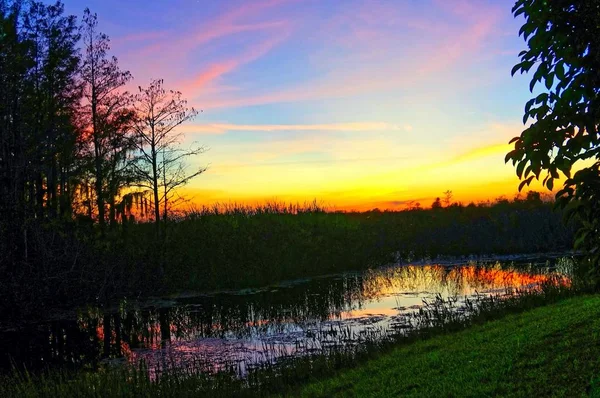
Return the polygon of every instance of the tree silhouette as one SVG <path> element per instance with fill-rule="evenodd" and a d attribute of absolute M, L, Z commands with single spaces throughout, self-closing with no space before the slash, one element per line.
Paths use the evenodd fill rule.
<path fill-rule="evenodd" d="M 544 185 L 551 191 L 561 172 L 566 178 L 563 188 L 556 193 L 559 204 L 573 208 L 571 214 L 578 214 L 584 226 L 578 233 L 575 245 L 588 250 L 591 254 L 589 258 L 599 271 L 600 249 L 600 138 L 599 130 L 600 118 L 600 23 L 600 8 L 597 0 L 518 0 L 512 10 L 515 17 L 524 15 L 525 21 L 519 32 L 527 43 L 528 48 L 520 53 L 520 62 L 512 70 L 513 75 L 517 72 L 526 73 L 534 70 L 530 85 L 531 92 L 537 89 L 535 96 L 526 103 L 523 122 L 531 121 L 531 125 L 524 130 L 521 135 L 512 139 L 515 148 L 507 154 L 505 160 L 512 161 L 520 180 L 519 190 L 542 176 Z M 572 176 L 572 169 L 576 163 L 584 160 L 593 161 L 588 163 Z"/>
<path fill-rule="evenodd" d="M 97 31 L 97 15 L 86 8 L 83 19 L 83 38 L 85 51 L 82 75 L 84 94 L 84 103 L 81 110 L 80 120 L 84 138 L 89 144 L 94 173 L 94 189 L 100 229 L 104 230 L 105 220 L 105 204 L 107 200 L 112 204 L 111 208 L 114 209 L 114 203 L 120 183 L 114 179 L 121 179 L 119 172 L 125 169 L 119 165 L 124 163 L 126 159 L 130 141 L 126 139 L 127 130 L 126 126 L 132 115 L 128 107 L 131 103 L 131 96 L 126 92 L 119 91 L 132 77 L 128 71 L 123 72 L 119 69 L 117 59 L 113 57 L 109 58 L 107 53 L 110 49 L 108 36 Z"/>
<path fill-rule="evenodd" d="M 449 207 L 450 206 L 452 202 L 453 194 L 451 190 L 448 190 L 444 192 L 444 203 L 445 207 Z"/>
<path fill-rule="evenodd" d="M 73 116 L 80 98 L 77 81 L 79 66 L 79 53 L 77 46 L 80 36 L 73 16 L 63 16 L 64 9 L 61 3 L 50 5 L 35 1 L 27 2 L 17 1 L 0 1 L 0 234 L 3 238 L 0 244 L 0 262 L 10 263 L 12 268 L 35 257 L 36 253 L 31 244 L 31 232 L 35 225 L 56 217 L 57 213 L 69 217 L 71 207 L 71 185 L 76 166 L 77 151 L 76 147 L 77 133 L 72 124 Z"/>
<path fill-rule="evenodd" d="M 200 167 L 190 172 L 186 171 L 185 159 L 203 153 L 206 148 L 196 145 L 184 150 L 180 146 L 183 135 L 176 130 L 180 125 L 194 118 L 197 114 L 196 110 L 187 106 L 187 102 L 180 92 L 164 90 L 162 80 L 153 80 L 147 88 L 139 87 L 139 92 L 136 98 L 135 107 L 134 142 L 138 154 L 136 162 L 132 163 L 138 186 L 149 189 L 151 193 L 157 234 L 160 234 L 161 210 L 163 223 L 168 219 L 168 210 L 174 194 L 175 189 L 186 184 L 192 179 L 204 172 L 206 168 Z"/>
<path fill-rule="evenodd" d="M 25 139 L 31 166 L 27 169 L 34 184 L 35 207 L 38 217 L 43 217 L 45 209 L 50 217 L 54 217 L 60 209 L 61 214 L 66 215 L 70 214 L 69 182 L 75 163 L 76 132 L 72 123 L 73 118 L 80 95 L 78 88 L 79 55 L 77 47 L 80 36 L 74 16 L 63 16 L 64 8 L 60 3 L 48 6 L 39 2 L 32 2 L 28 11 L 23 18 L 23 38 L 30 46 L 31 67 L 25 96 L 23 101 L 28 113 L 24 116 L 30 132 Z"/>

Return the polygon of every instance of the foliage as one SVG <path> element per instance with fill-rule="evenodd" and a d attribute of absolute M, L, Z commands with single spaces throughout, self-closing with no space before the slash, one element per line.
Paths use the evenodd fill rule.
<path fill-rule="evenodd" d="M 519 32 L 527 43 L 528 48 L 520 53 L 520 62 L 513 68 L 512 73 L 533 71 L 530 87 L 532 94 L 540 82 L 544 87 L 537 90 L 535 95 L 525 106 L 524 123 L 531 119 L 532 123 L 519 136 L 512 139 L 515 148 L 506 155 L 506 162 L 511 160 L 521 181 L 519 189 L 544 175 L 543 183 L 551 191 L 561 172 L 566 178 L 563 188 L 557 192 L 559 204 L 570 209 L 568 215 L 578 215 L 582 227 L 577 236 L 576 247 L 586 249 L 589 254 L 589 260 L 596 272 L 600 272 L 600 209 L 599 205 L 600 185 L 600 24 L 600 8 L 596 0 L 518 0 L 513 8 L 514 17 L 524 15 L 525 21 Z M 581 169 L 572 175 L 573 168 Z"/>
<path fill-rule="evenodd" d="M 11 273 L 37 254 L 36 248 L 31 246 L 28 226 L 45 217 L 57 219 L 70 216 L 72 198 L 73 172 L 77 167 L 77 135 L 71 120 L 80 97 L 77 88 L 77 73 L 80 61 L 77 46 L 80 37 L 74 16 L 63 16 L 63 4 L 46 5 L 40 2 L 7 1 L 1 0 L 0 5 L 0 109 L 0 227 L 4 249 L 0 264 L 6 266 Z"/>
<path fill-rule="evenodd" d="M 128 154 L 131 150 L 128 131 L 133 117 L 133 111 L 129 109 L 132 98 L 128 93 L 120 91 L 132 78 L 130 72 L 120 70 L 116 57 L 109 57 L 107 53 L 110 49 L 108 36 L 98 32 L 97 16 L 86 9 L 83 20 L 83 43 L 85 47 L 81 76 L 83 92 L 82 103 L 77 115 L 83 148 L 93 174 L 95 196 L 98 214 L 98 221 L 102 232 L 105 222 L 105 201 L 110 204 L 110 221 L 113 226 L 115 222 L 115 201 L 122 187 L 127 183 L 126 170 Z"/>

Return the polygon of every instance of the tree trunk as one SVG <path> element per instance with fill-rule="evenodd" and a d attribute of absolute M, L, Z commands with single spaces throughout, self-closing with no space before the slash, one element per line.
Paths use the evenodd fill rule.
<path fill-rule="evenodd" d="M 105 224 L 104 197 L 103 192 L 103 174 L 100 141 L 97 123 L 97 101 L 95 91 L 95 87 L 92 87 L 92 121 L 94 145 L 95 169 L 95 178 L 96 202 L 98 209 L 98 218 L 101 234 L 104 234 Z"/>
<path fill-rule="evenodd" d="M 105 212 L 104 208 L 103 187 L 102 188 L 103 183 L 102 164 L 101 166 L 102 160 L 97 152 L 95 158 L 95 174 L 96 182 L 95 180 L 96 202 L 98 210 L 98 219 L 100 227 L 101 232 L 103 232 L 105 227 Z M 98 152 L 98 150 L 95 151 Z"/>
<path fill-rule="evenodd" d="M 48 190 L 48 213 L 51 218 L 55 218 L 57 213 L 58 204 L 57 197 L 57 167 L 55 159 L 52 159 L 51 162 L 50 171 L 47 182 Z"/>
<path fill-rule="evenodd" d="M 111 324 L 111 319 L 110 314 L 105 312 L 103 315 L 103 333 L 104 337 L 103 346 L 103 357 L 106 358 L 110 357 L 111 339 L 112 335 Z"/>
<path fill-rule="evenodd" d="M 42 219 L 44 214 L 44 195 L 43 178 L 42 174 L 38 172 L 36 175 L 35 183 L 36 193 L 35 207 L 36 211 L 36 215 L 38 219 Z"/>
<path fill-rule="evenodd" d="M 109 199 L 109 225 L 111 229 L 115 227 L 116 225 L 116 216 L 115 201 L 115 197 L 111 195 Z"/>
<path fill-rule="evenodd" d="M 160 215 L 159 192 L 157 162 L 157 155 L 154 145 L 151 149 L 153 176 L 153 185 L 154 207 L 155 217 L 156 235 L 159 239 L 160 235 Z"/>

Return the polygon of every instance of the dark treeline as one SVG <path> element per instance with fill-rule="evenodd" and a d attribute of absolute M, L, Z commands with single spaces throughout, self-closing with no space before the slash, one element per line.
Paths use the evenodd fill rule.
<path fill-rule="evenodd" d="M 134 95 L 124 89 L 133 79 L 110 54 L 109 38 L 98 31 L 97 16 L 86 9 L 80 24 L 74 16 L 66 16 L 61 2 L 50 5 L 34 1 L 0 0 L 0 274 L 0 312 L 4 316 L 31 316 L 49 306 L 108 300 L 116 296 L 158 294 L 188 289 L 203 290 L 257 286 L 281 280 L 377 266 L 394 260 L 398 255 L 405 259 L 454 255 L 556 251 L 571 247 L 573 229 L 562 222 L 562 215 L 534 194 L 524 200 L 502 201 L 486 206 L 436 205 L 430 210 L 415 209 L 401 212 L 331 213 L 316 206 L 286 208 L 278 205 L 254 209 L 242 208 L 202 210 L 177 219 L 168 216 L 176 201 L 175 190 L 205 170 L 186 170 L 183 159 L 203 152 L 203 147 L 181 148 L 177 127 L 196 116 L 179 92 L 164 90 L 162 80 L 155 80 Z"/>
<path fill-rule="evenodd" d="M 169 210 L 176 202 L 174 190 L 205 170 L 186 171 L 184 159 L 202 152 L 201 146 L 182 150 L 176 128 L 198 114 L 193 108 L 189 108 L 179 92 L 164 90 L 162 80 L 155 80 L 134 95 L 124 89 L 132 80 L 131 73 L 120 69 L 116 58 L 110 55 L 110 41 L 98 28 L 97 16 L 86 9 L 80 23 L 75 16 L 65 15 L 62 3 L 49 4 L 24 0 L 0 0 L 0 272 L 3 276 L 0 297 L 3 303 L 29 302 L 36 298 L 55 297 L 59 303 L 63 298 L 82 295 L 88 285 L 101 286 L 93 291 L 97 297 L 109 297 L 110 286 L 127 267 L 117 259 L 125 239 L 126 224 L 134 221 L 131 209 L 134 204 L 154 222 L 153 235 L 148 245 L 161 246 Z"/>

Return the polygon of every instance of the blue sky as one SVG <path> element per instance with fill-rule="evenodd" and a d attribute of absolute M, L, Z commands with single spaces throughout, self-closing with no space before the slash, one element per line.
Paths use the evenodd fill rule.
<path fill-rule="evenodd" d="M 86 6 L 99 15 L 100 28 L 112 38 L 112 51 L 119 59 L 121 67 L 131 71 L 135 79 L 131 88 L 148 83 L 151 78 L 163 78 L 167 87 L 182 91 L 191 104 L 204 111 L 190 124 L 182 128 L 187 141 L 198 141 L 211 149 L 191 163 L 209 166 L 209 170 L 186 188 L 186 194 L 199 204 L 230 201 L 251 202 L 276 198 L 289 201 L 319 200 L 338 208 L 394 208 L 414 199 L 427 206 L 449 188 L 460 201 L 481 200 L 515 193 L 518 182 L 510 165 L 503 165 L 509 139 L 521 133 L 523 105 L 530 96 L 527 76 L 510 77 L 510 71 L 525 43 L 517 35 L 521 22 L 511 16 L 511 3 L 485 0 L 328 1 L 310 0 L 230 1 L 166 1 L 66 0 L 66 11 L 80 16 Z"/>

